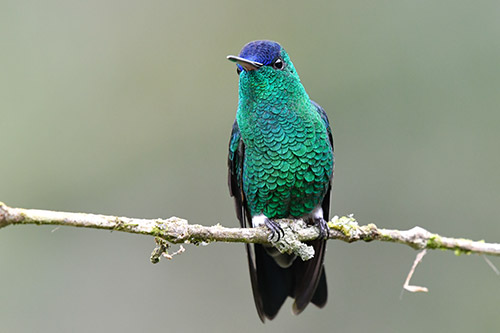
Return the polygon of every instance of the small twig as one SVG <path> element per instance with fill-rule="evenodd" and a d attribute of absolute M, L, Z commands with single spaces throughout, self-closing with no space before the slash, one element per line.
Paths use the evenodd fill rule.
<path fill-rule="evenodd" d="M 490 267 L 496 274 L 496 275 L 500 275 L 500 272 L 494 264 L 490 261 L 488 257 L 484 256 L 482 256 L 486 262 Z"/>
<path fill-rule="evenodd" d="M 422 260 L 422 259 L 425 255 L 427 250 L 425 248 L 424 250 L 418 253 L 416 257 L 409 273 L 405 281 L 403 288 L 408 291 L 413 293 L 418 292 L 428 292 L 428 288 L 409 284 L 412 277 L 417 266 Z"/>
<path fill-rule="evenodd" d="M 176 255 L 181 254 L 185 252 L 185 248 L 181 245 L 180 244 L 179 250 L 178 250 L 175 252 L 171 254 L 169 254 L 166 252 L 163 253 L 163 256 L 170 260 Z"/>

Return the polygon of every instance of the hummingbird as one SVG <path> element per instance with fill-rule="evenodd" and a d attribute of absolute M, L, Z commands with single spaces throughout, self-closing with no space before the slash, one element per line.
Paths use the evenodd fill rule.
<path fill-rule="evenodd" d="M 270 237 L 278 240 L 285 234 L 276 219 L 303 219 L 306 223 L 318 227 L 320 237 L 307 243 L 315 250 L 315 257 L 305 262 L 293 255 L 281 253 L 270 245 L 246 244 L 247 255 L 254 300 L 259 318 L 263 323 L 266 319 L 273 320 L 288 296 L 294 299 L 292 310 L 294 314 L 300 314 L 310 302 L 321 308 L 327 303 L 327 286 L 323 263 L 326 249 L 330 203 L 330 195 L 333 178 L 334 160 L 333 136 L 327 115 L 323 108 L 310 99 L 303 86 L 293 64 L 284 48 L 277 42 L 266 40 L 258 40 L 247 43 L 237 56 L 230 55 L 226 58 L 236 64 L 239 81 L 239 101 L 229 143 L 228 170 L 228 179 L 230 194 L 234 198 L 237 217 L 242 227 L 267 227 L 270 231 Z"/>

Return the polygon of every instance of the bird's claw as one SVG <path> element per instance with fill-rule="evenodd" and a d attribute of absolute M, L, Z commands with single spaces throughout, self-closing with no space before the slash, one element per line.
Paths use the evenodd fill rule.
<path fill-rule="evenodd" d="M 274 240 L 272 239 L 277 238 L 273 241 L 278 242 L 285 235 L 284 230 L 283 230 L 278 222 L 266 218 L 265 223 L 266 227 L 270 230 L 271 234 L 270 232 L 269 240 Z"/>
<path fill-rule="evenodd" d="M 324 240 L 328 238 L 329 236 L 329 228 L 327 222 L 322 218 L 318 218 L 313 221 L 315 226 L 318 227 L 319 234 L 318 239 L 322 239 Z"/>

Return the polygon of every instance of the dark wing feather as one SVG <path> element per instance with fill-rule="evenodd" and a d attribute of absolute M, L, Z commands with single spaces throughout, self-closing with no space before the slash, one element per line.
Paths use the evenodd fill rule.
<path fill-rule="evenodd" d="M 241 227 L 246 227 L 246 222 L 243 216 L 244 207 L 243 203 L 244 197 L 241 184 L 244 152 L 244 146 L 236 119 L 233 125 L 229 143 L 228 166 L 228 183 L 230 194 L 235 199 L 235 207 L 238 219 Z"/>
<path fill-rule="evenodd" d="M 296 315 L 304 310 L 307 305 L 311 302 L 319 307 L 323 307 L 326 303 L 328 294 L 325 274 L 323 264 L 326 247 L 326 240 L 314 240 L 306 243 L 312 245 L 315 251 L 315 257 L 308 261 L 296 260 L 293 266 L 296 272 L 294 277 L 296 278 L 294 291 L 295 301 L 293 305 L 293 310 Z M 323 108 L 313 101 L 312 102 L 323 121 L 327 131 L 330 144 L 332 148 L 332 154 L 334 149 L 332 132 L 327 115 Z M 330 201 L 331 183 L 333 179 L 333 173 L 327 191 L 322 201 L 323 217 L 327 222 L 329 219 Z"/>
<path fill-rule="evenodd" d="M 313 101 L 310 102 L 315 106 L 317 111 L 321 117 L 326 128 L 328 134 L 329 142 L 331 146 L 332 150 L 332 154 L 334 154 L 334 145 L 332 129 L 331 128 L 328 117 L 324 109 L 320 105 Z M 327 222 L 329 220 L 330 198 L 331 188 L 334 176 L 332 171 L 332 174 L 328 188 L 328 189 L 322 203 L 322 206 L 324 218 Z M 333 155 L 333 168 L 335 163 L 335 159 Z"/>
<path fill-rule="evenodd" d="M 247 227 L 247 223 L 251 226 L 250 216 L 246 204 L 242 183 L 242 177 L 245 146 L 241 136 L 237 122 L 235 119 L 232 130 L 229 144 L 228 167 L 228 183 L 231 196 L 235 199 L 235 207 L 238 219 L 241 227 Z M 246 248 L 249 269 L 253 295 L 258 314 L 262 322 L 264 322 L 265 318 L 263 302 L 261 294 L 259 291 L 256 264 L 252 254 L 251 244 L 245 244 Z"/>

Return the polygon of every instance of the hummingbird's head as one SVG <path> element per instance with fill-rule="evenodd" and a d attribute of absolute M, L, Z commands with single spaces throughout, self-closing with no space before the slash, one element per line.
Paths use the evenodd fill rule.
<path fill-rule="evenodd" d="M 248 93 L 253 92 L 271 89 L 277 89 L 287 87 L 291 89 L 295 86 L 303 89 L 298 75 L 286 51 L 277 42 L 266 40 L 258 40 L 247 43 L 240 52 L 239 56 L 228 55 L 227 59 L 237 64 L 237 72 L 240 77 L 240 89 L 246 90 Z"/>

